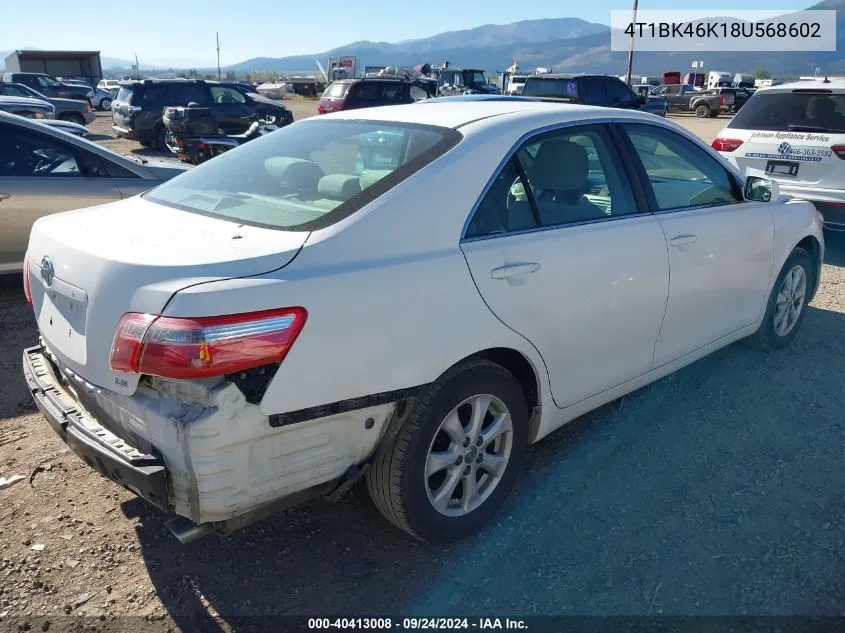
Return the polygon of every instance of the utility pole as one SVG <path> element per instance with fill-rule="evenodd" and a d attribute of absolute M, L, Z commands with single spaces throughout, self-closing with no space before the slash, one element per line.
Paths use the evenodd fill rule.
<path fill-rule="evenodd" d="M 216 48 L 217 52 L 218 79 L 219 80 L 221 79 L 220 56 L 220 49 L 219 32 L 217 32 L 216 35 L 216 40 L 217 44 Z"/>
<path fill-rule="evenodd" d="M 633 64 L 634 42 L 634 35 L 632 34 L 629 46 L 626 75 L 626 84 L 630 85 L 632 73 Z M 633 14 L 632 23 L 636 24 L 636 17 L 638 4 L 638 0 L 633 0 Z"/>

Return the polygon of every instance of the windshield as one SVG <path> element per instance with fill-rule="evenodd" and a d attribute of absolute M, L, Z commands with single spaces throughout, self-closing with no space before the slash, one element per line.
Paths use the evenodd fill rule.
<path fill-rule="evenodd" d="M 522 96 L 530 96 L 560 98 L 572 99 L 577 97 L 577 85 L 575 79 L 557 78 L 553 79 L 528 78 L 524 86 Z"/>
<path fill-rule="evenodd" d="M 249 224 L 284 230 L 312 230 L 330 225 L 346 217 L 402 181 L 437 158 L 459 142 L 461 134 L 452 129 L 404 123 L 387 123 L 375 121 L 307 120 L 281 129 L 226 153 L 185 173 L 143 195 L 146 199 L 180 209 Z"/>
<path fill-rule="evenodd" d="M 845 94 L 828 94 L 817 92 L 776 92 L 772 93 L 758 92 L 737 113 L 727 126 L 731 128 L 754 130 L 779 131 L 817 131 L 840 132 L 845 131 Z"/>
<path fill-rule="evenodd" d="M 48 99 L 46 96 L 39 92 L 22 84 L 8 84 L 6 87 L 6 94 L 10 96 L 16 96 L 30 98 L 35 98 L 44 100 Z"/>

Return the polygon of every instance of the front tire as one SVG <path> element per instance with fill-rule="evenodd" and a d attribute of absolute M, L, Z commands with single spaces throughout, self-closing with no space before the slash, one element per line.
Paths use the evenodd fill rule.
<path fill-rule="evenodd" d="M 499 365 L 478 358 L 452 368 L 431 385 L 418 397 L 394 442 L 367 473 L 368 490 L 377 508 L 390 521 L 413 536 L 424 541 L 445 542 L 462 538 L 478 530 L 502 505 L 524 460 L 528 436 L 528 409 L 521 387 L 512 374 Z"/>
<path fill-rule="evenodd" d="M 787 347 L 795 336 L 805 317 L 814 281 L 814 268 L 811 258 L 805 249 L 798 247 L 793 250 L 783 267 L 774 285 L 768 301 L 765 315 L 758 331 L 747 340 L 752 346 L 764 351 L 771 351 Z"/>

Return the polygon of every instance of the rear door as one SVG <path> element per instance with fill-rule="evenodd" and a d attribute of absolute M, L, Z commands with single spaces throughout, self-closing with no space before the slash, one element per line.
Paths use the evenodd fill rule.
<path fill-rule="evenodd" d="M 378 106 L 381 105 L 382 95 L 382 84 L 374 81 L 361 81 L 350 86 L 344 105 L 344 110 Z"/>
<path fill-rule="evenodd" d="M 577 80 L 581 97 L 581 102 L 588 105 L 603 106 L 608 106 L 608 97 L 605 88 L 604 78 L 599 76 L 588 76 L 584 77 L 578 77 Z"/>
<path fill-rule="evenodd" d="M 639 104 L 633 92 L 625 83 L 618 79 L 611 77 L 604 77 L 605 89 L 608 103 L 611 107 L 627 109 L 638 108 Z"/>
<path fill-rule="evenodd" d="M 779 184 L 835 189 L 843 186 L 845 163 L 832 148 L 845 145 L 845 95 L 822 89 L 797 89 L 789 92 L 773 91 L 756 92 L 745 107 L 741 108 L 718 137 L 742 142 L 735 150 L 723 153 L 743 171 L 749 168 L 764 170 Z"/>
<path fill-rule="evenodd" d="M 226 134 L 237 134 L 245 132 L 250 126 L 255 115 L 255 111 L 247 102 L 247 98 L 239 90 L 226 86 L 207 84 L 211 94 L 212 108 L 220 126 Z"/>
<path fill-rule="evenodd" d="M 471 218 L 461 245 L 474 280 L 487 305 L 502 322 L 525 337 L 539 350 L 548 369 L 554 401 L 560 408 L 568 406 L 648 372 L 652 368 L 654 349 L 667 301 L 669 272 L 665 240 L 656 217 L 640 211 L 616 146 L 607 128 L 600 124 L 562 128 L 530 137 L 494 178 Z"/>
<path fill-rule="evenodd" d="M 96 205 L 121 198 L 121 191 L 112 179 L 90 159 L 90 154 L 55 137 L 41 134 L 26 128 L 0 123 L 0 183 L 0 270 L 13 270 L 19 268 L 24 257 L 32 224 L 39 217 L 53 213 Z"/>

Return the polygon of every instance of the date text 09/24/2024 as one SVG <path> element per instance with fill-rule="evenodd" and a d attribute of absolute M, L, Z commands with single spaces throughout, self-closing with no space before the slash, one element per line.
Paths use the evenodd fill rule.
<path fill-rule="evenodd" d="M 524 620 L 508 618 L 430 618 L 420 617 L 395 619 L 391 618 L 377 617 L 367 618 L 355 617 L 353 618 L 309 618 L 307 625 L 308 630 L 323 630 L 342 629 L 358 631 L 363 630 L 469 630 L 473 629 L 484 630 L 508 629 L 513 630 L 526 630 L 528 626 Z"/>

